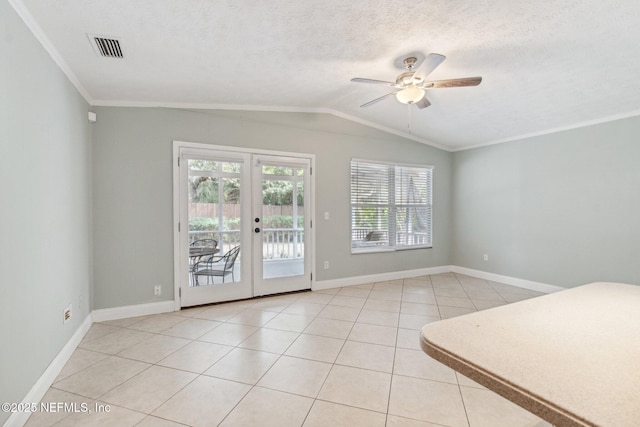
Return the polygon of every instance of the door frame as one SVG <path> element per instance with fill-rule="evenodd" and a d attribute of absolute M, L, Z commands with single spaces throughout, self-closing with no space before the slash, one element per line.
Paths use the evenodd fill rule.
<path fill-rule="evenodd" d="M 174 297 L 174 311 L 179 311 L 181 307 L 180 289 L 181 273 L 180 222 L 180 169 L 179 164 L 180 150 L 184 148 L 190 149 L 207 150 L 248 154 L 290 157 L 308 159 L 310 163 L 309 181 L 311 194 L 309 207 L 311 220 L 309 234 L 309 255 L 311 278 L 311 289 L 315 281 L 316 273 L 315 246 L 316 236 L 314 223 L 316 223 L 315 212 L 315 175 L 313 171 L 315 167 L 315 154 L 306 153 L 288 152 L 211 144 L 174 140 L 172 148 L 173 194 L 173 216 L 172 220 L 173 236 Z M 253 182 L 249 182 L 249 191 L 252 191 Z M 250 280 L 253 294 L 253 276 Z M 251 263 L 255 262 L 252 254 Z M 253 249 L 249 252 L 253 254 Z"/>
<path fill-rule="evenodd" d="M 263 229 L 261 233 L 253 233 L 253 256 L 255 269 L 253 271 L 253 296 L 262 296 L 266 290 L 276 293 L 287 292 L 296 290 L 311 289 L 311 279 L 306 275 L 311 273 L 311 259 L 307 255 L 311 243 L 305 238 L 303 242 L 305 253 L 303 260 L 304 266 L 304 275 L 284 276 L 265 279 L 264 274 L 265 261 L 263 256 L 264 223 L 262 220 L 258 227 Z M 265 176 L 262 170 L 262 165 L 279 165 L 294 168 L 301 168 L 305 170 L 302 181 L 304 189 L 310 188 L 311 168 L 311 161 L 306 158 L 254 154 L 251 159 L 253 188 L 257 190 L 252 195 L 253 218 L 260 218 L 264 220 L 263 213 L 263 192 L 262 188 Z M 310 214 L 312 193 L 304 190 L 303 216 L 304 220 L 304 234 L 311 230 L 310 224 L 311 218 Z M 309 283 L 309 287 L 299 288 L 299 282 Z M 257 225 L 252 223 L 252 229 Z M 297 199 L 292 202 L 297 204 Z"/>

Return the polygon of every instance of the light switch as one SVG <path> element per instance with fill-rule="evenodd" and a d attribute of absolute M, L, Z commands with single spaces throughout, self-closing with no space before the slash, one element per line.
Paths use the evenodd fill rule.
<path fill-rule="evenodd" d="M 327 211 L 325 211 L 324 214 L 324 218 L 325 220 L 329 220 L 330 218 L 329 212 Z"/>

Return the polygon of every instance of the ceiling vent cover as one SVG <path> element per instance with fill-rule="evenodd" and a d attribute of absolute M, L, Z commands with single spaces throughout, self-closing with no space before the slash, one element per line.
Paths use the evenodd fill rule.
<path fill-rule="evenodd" d="M 97 51 L 100 55 L 104 57 L 119 58 L 123 58 L 122 50 L 119 41 L 115 39 L 96 36 L 91 36 L 95 44 Z"/>

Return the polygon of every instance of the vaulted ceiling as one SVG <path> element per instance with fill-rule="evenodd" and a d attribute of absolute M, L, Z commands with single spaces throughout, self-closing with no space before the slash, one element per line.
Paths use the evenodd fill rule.
<path fill-rule="evenodd" d="M 156 106 L 277 111 L 325 112 L 348 118 L 450 150 L 478 146 L 640 114 L 640 3 L 636 0 L 526 0 L 439 0 L 410 2 L 395 0 L 59 0 L 9 0 L 92 105 Z M 394 89 L 385 86 L 351 83 L 353 76 L 392 81 L 402 72 L 401 59 L 413 54 L 420 61 L 432 51 L 448 57 L 428 78 L 435 80 L 482 75 L 480 86 L 427 90 L 431 106 L 422 110 L 399 103 L 393 96 L 365 109 L 359 106 Z M 99 56 L 88 34 L 118 39 L 125 57 L 116 59 Z"/>

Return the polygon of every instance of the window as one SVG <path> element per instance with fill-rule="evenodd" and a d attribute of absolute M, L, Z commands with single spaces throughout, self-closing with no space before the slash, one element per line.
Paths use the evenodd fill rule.
<path fill-rule="evenodd" d="M 352 253 L 356 253 L 432 247 L 432 166 L 407 165 L 352 159 L 351 164 L 351 239 Z"/>

